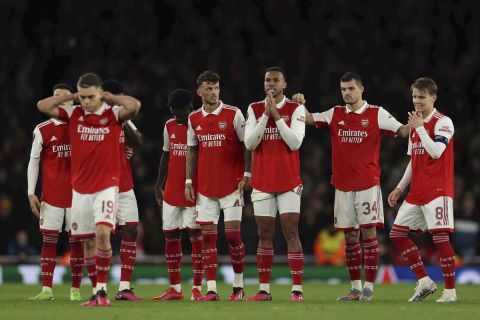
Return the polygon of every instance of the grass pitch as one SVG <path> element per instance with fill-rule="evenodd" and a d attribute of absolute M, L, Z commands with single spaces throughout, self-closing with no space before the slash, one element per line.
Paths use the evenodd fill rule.
<path fill-rule="evenodd" d="M 55 301 L 41 302 L 27 301 L 28 297 L 32 296 L 39 292 L 41 286 L 32 286 L 17 284 L 1 284 L 0 289 L 0 320 L 44 319 L 49 320 L 60 319 L 64 320 L 117 319 L 207 320 L 218 319 L 232 320 L 237 319 L 250 320 L 291 319 L 295 320 L 312 319 L 400 319 L 404 320 L 411 319 L 454 319 L 480 319 L 480 300 L 477 295 L 479 287 L 475 285 L 463 285 L 457 287 L 458 302 L 449 304 L 440 304 L 433 301 L 441 295 L 441 289 L 422 303 L 409 303 L 405 301 L 413 294 L 414 284 L 380 285 L 375 286 L 375 301 L 369 303 L 357 302 L 335 302 L 336 297 L 345 294 L 349 288 L 349 284 L 334 285 L 322 284 L 304 284 L 305 302 L 295 303 L 289 301 L 290 285 L 271 285 L 273 301 L 252 303 L 244 302 L 231 302 L 225 301 L 232 288 L 228 285 L 219 285 L 220 302 L 208 302 L 176 301 L 166 302 L 150 301 L 152 297 L 160 294 L 167 289 L 167 285 L 135 285 L 135 293 L 147 300 L 139 302 L 123 301 L 119 302 L 112 300 L 118 286 L 109 285 L 109 296 L 112 301 L 112 307 L 92 308 L 81 307 L 80 303 L 68 301 L 69 289 L 68 284 L 54 287 Z M 247 296 L 253 295 L 258 289 L 256 285 L 246 285 Z M 82 296 L 85 300 L 91 295 L 91 289 L 83 285 Z M 183 284 L 184 294 L 189 297 L 190 284 Z"/>

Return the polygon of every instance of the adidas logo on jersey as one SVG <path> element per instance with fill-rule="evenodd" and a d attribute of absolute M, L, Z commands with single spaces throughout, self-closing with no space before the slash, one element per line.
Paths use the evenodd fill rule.
<path fill-rule="evenodd" d="M 343 120 L 342 119 L 339 123 L 338 121 L 338 125 L 345 125 L 345 124 Z"/>
<path fill-rule="evenodd" d="M 175 139 L 176 138 L 175 134 L 172 134 L 170 137 L 170 139 Z"/>
<path fill-rule="evenodd" d="M 78 118 L 79 123 L 80 122 L 84 122 L 84 120 L 83 116 L 82 116 Z"/>
<path fill-rule="evenodd" d="M 372 219 L 372 221 L 377 220 L 377 217 L 375 215 Z"/>
<path fill-rule="evenodd" d="M 198 131 L 203 129 L 202 128 L 200 125 L 199 125 L 194 129 Z"/>
<path fill-rule="evenodd" d="M 55 137 L 57 136 L 52 136 L 52 139 L 51 137 L 50 142 L 56 141 L 59 140 Z"/>
<path fill-rule="evenodd" d="M 440 226 L 443 224 L 439 221 L 437 221 L 436 226 Z"/>

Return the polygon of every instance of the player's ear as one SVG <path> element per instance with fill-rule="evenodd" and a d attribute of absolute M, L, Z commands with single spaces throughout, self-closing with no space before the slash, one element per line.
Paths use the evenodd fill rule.
<path fill-rule="evenodd" d="M 435 94 L 433 95 L 432 96 L 433 103 L 435 103 L 436 99 L 437 99 L 437 95 Z"/>
<path fill-rule="evenodd" d="M 283 86 L 284 91 L 287 87 L 287 82 L 284 82 L 283 85 Z"/>
<path fill-rule="evenodd" d="M 201 97 L 201 92 L 200 88 L 201 87 L 197 88 L 196 92 L 197 94 L 197 95 Z"/>

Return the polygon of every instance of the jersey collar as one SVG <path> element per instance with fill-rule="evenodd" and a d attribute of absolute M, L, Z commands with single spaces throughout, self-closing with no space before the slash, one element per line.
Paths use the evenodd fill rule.
<path fill-rule="evenodd" d="M 425 122 L 430 122 L 430 121 L 435 113 L 436 113 L 436 108 L 433 108 L 432 112 L 424 119 L 422 120 Z"/>
<path fill-rule="evenodd" d="M 219 105 L 214 111 L 210 113 L 206 112 L 203 105 L 202 104 L 202 109 L 201 107 L 203 117 L 204 117 L 208 115 L 216 115 L 218 116 L 222 109 L 224 105 L 224 104 L 220 99 L 220 103 Z"/>
<path fill-rule="evenodd" d="M 84 109 L 85 115 L 93 114 L 97 115 L 101 115 L 105 110 L 108 105 L 107 103 L 103 102 L 100 108 L 95 112 L 89 112 Z"/>
<path fill-rule="evenodd" d="M 367 101 L 363 101 L 363 105 L 358 109 L 354 111 L 353 111 L 346 106 L 345 105 L 346 109 L 346 112 L 347 114 L 352 112 L 358 114 L 359 114 L 363 113 L 367 106 L 368 105 Z"/>
<path fill-rule="evenodd" d="M 62 124 L 66 124 L 66 123 L 62 121 L 55 118 L 52 118 L 52 120 L 55 126 L 62 125 Z"/>

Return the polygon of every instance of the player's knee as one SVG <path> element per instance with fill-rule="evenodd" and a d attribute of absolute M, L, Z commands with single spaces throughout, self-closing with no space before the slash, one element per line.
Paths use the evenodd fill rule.
<path fill-rule="evenodd" d="M 138 235 L 137 226 L 135 225 L 127 225 L 122 227 L 122 231 L 124 236 L 130 239 L 136 239 Z"/>
<path fill-rule="evenodd" d="M 359 231 L 357 230 L 348 230 L 350 231 L 345 231 L 345 239 L 347 243 L 355 243 L 359 241 Z"/>
<path fill-rule="evenodd" d="M 179 230 L 171 232 L 164 232 L 166 240 L 167 239 L 180 239 L 181 237 L 181 231 Z"/>

